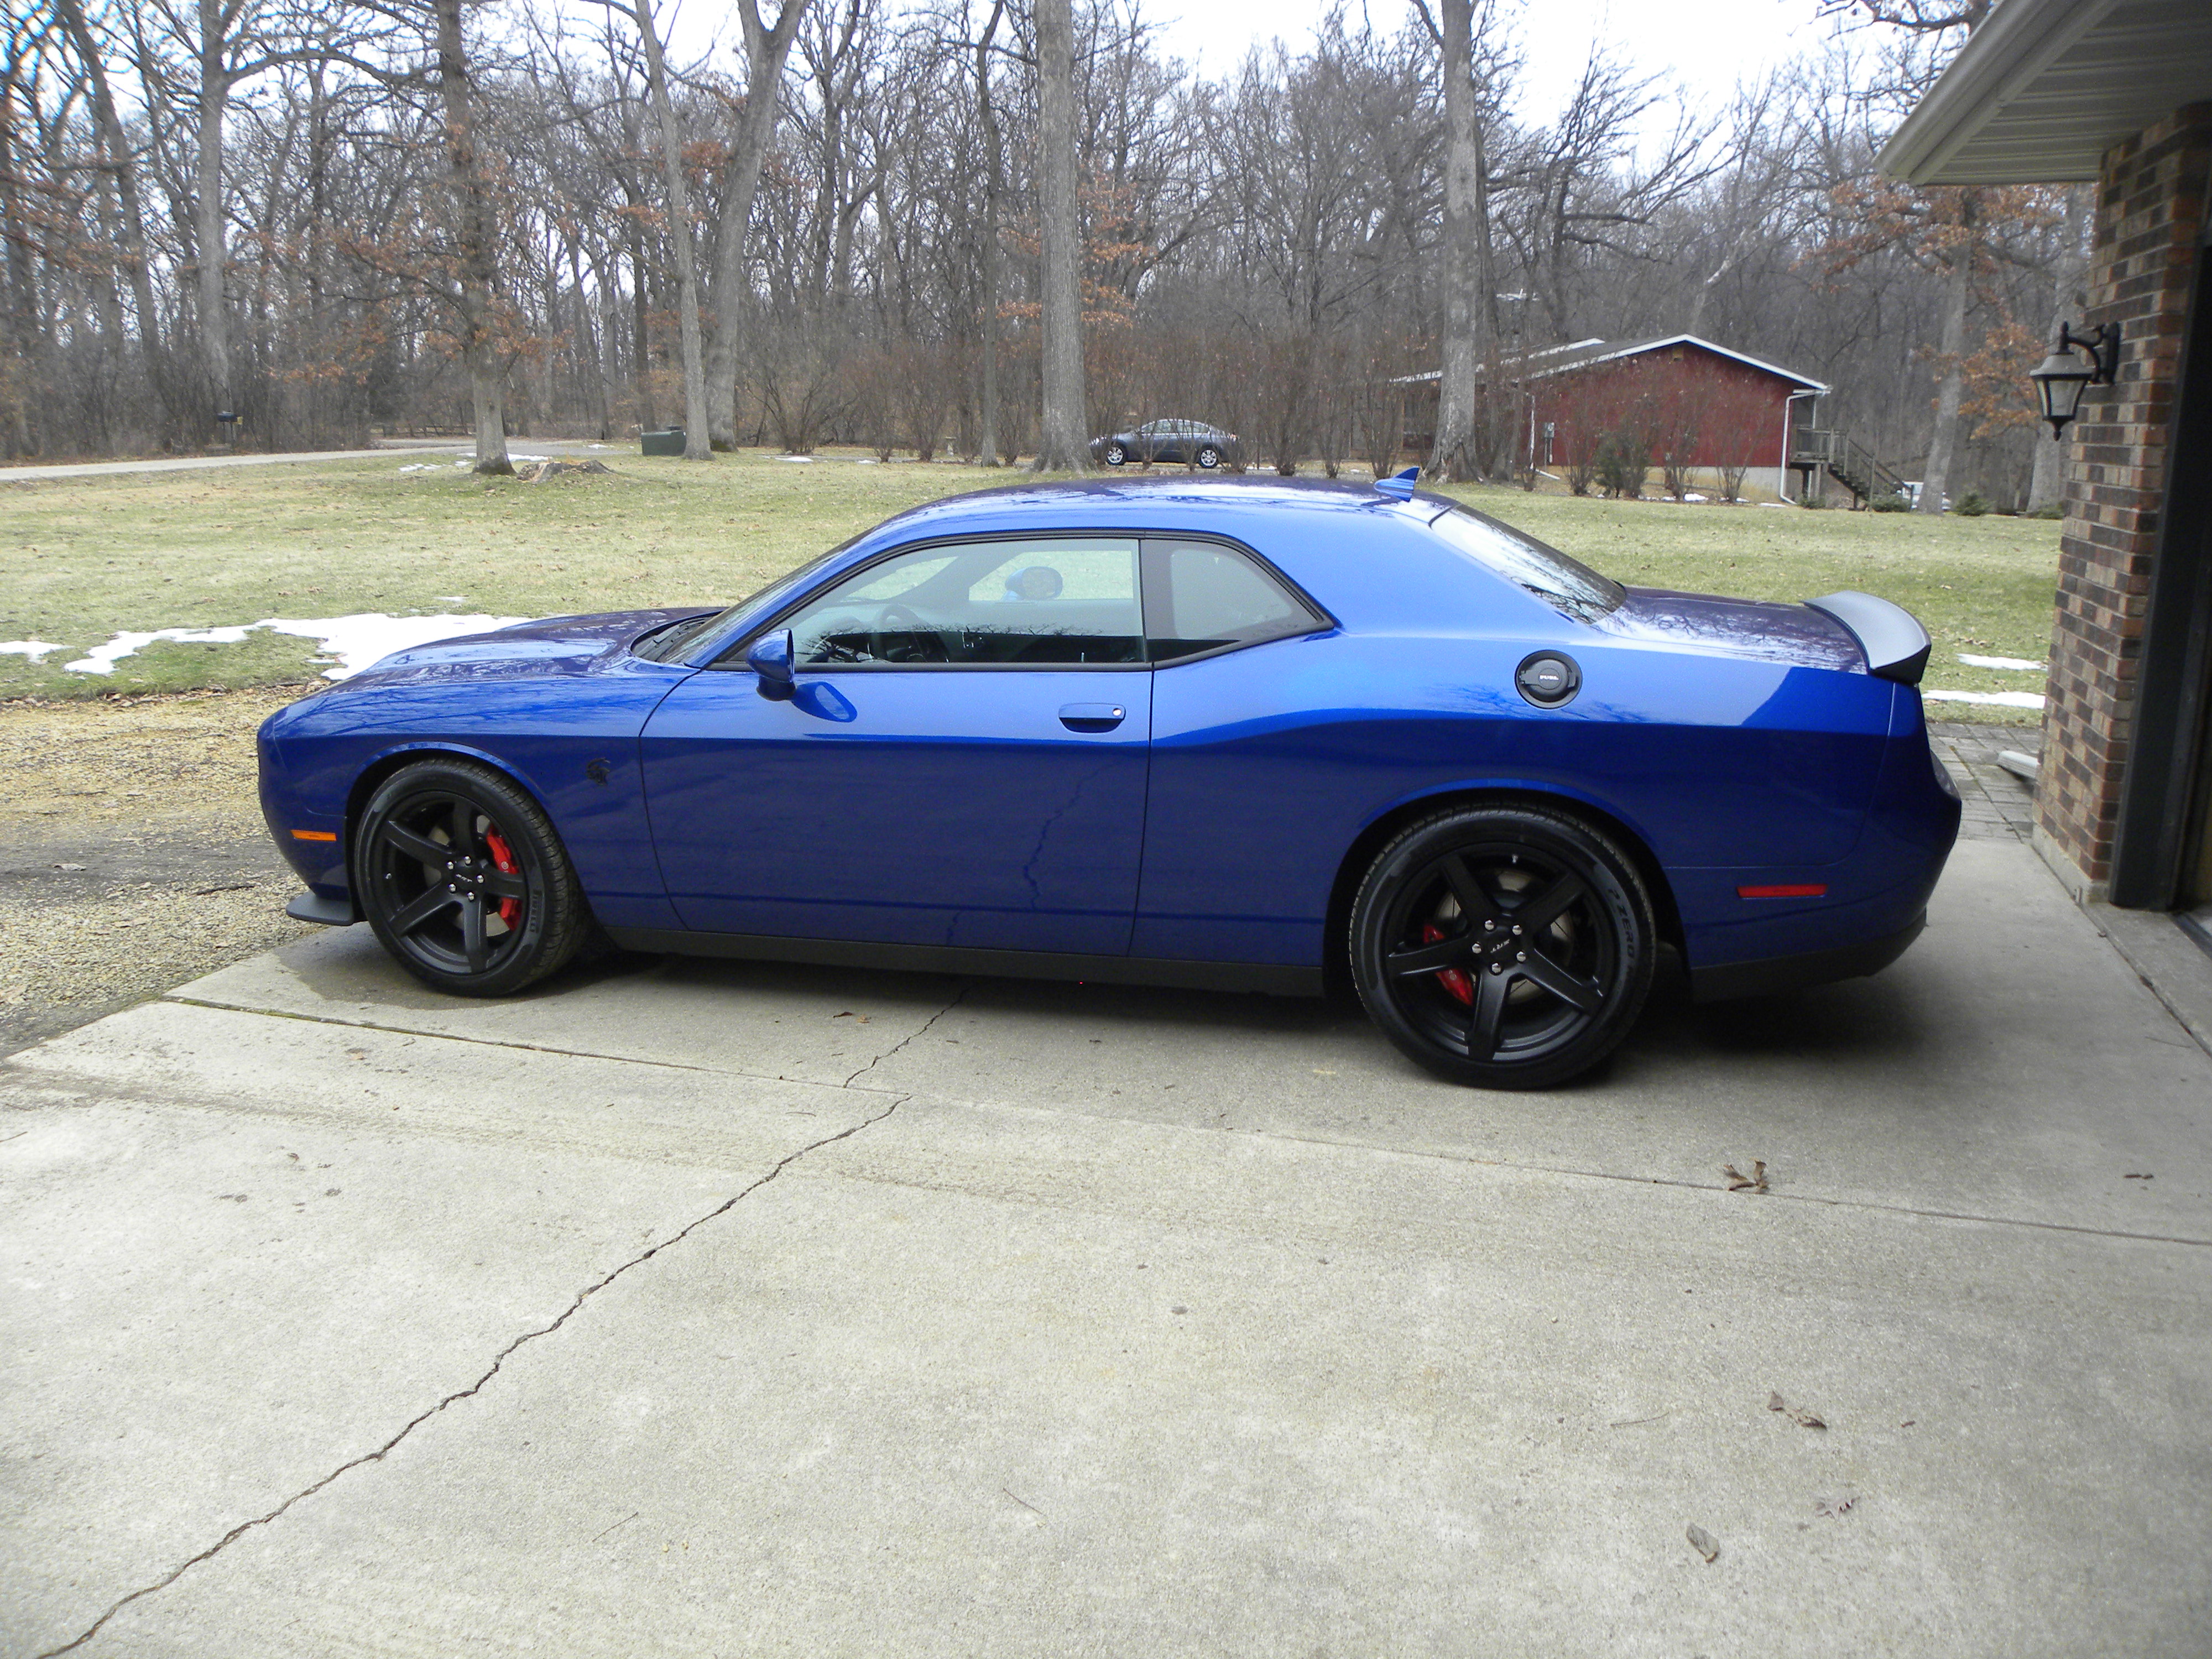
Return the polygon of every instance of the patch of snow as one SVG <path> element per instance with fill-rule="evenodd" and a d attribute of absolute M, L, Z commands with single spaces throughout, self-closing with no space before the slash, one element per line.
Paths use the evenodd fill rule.
<path fill-rule="evenodd" d="M 0 642 L 0 654 L 21 654 L 34 663 L 40 662 L 45 655 L 54 651 L 64 649 L 64 646 L 33 640 Z"/>
<path fill-rule="evenodd" d="M 188 643 L 232 644 L 243 642 L 251 632 L 261 629 L 317 641 L 324 660 L 336 662 L 323 676 L 334 681 L 347 678 L 392 653 L 435 641 L 506 628 L 531 619 L 478 614 L 395 617 L 382 613 L 360 613 L 343 617 L 314 619 L 267 618 L 252 623 L 204 629 L 176 629 L 121 632 L 83 657 L 63 665 L 70 672 L 112 675 L 118 662 L 161 640 Z"/>
<path fill-rule="evenodd" d="M 1686 502 L 1702 503 L 1707 501 L 1709 498 L 1702 494 L 1695 492 L 1686 492 L 1682 499 Z"/>
<path fill-rule="evenodd" d="M 2005 657 L 1960 653 L 1958 660 L 1967 665 L 1988 669 L 2019 672 L 2045 672 L 2046 665 L 2044 661 Z"/>
<path fill-rule="evenodd" d="M 810 455 L 784 455 L 775 458 L 782 461 L 797 464 L 811 464 L 816 458 Z"/>
<path fill-rule="evenodd" d="M 467 596 L 435 596 L 441 603 L 463 604 L 467 603 Z"/>
<path fill-rule="evenodd" d="M 2043 695 L 2022 692 L 1986 693 L 1923 688 L 1923 699 L 2039 710 L 2045 707 L 2045 700 Z"/>
<path fill-rule="evenodd" d="M 397 471 L 402 474 L 444 470 L 440 464 L 425 462 L 404 465 Z"/>
<path fill-rule="evenodd" d="M 1796 506 L 1796 503 L 1785 501 L 1764 501 L 1757 504 L 1764 507 L 1789 507 Z"/>

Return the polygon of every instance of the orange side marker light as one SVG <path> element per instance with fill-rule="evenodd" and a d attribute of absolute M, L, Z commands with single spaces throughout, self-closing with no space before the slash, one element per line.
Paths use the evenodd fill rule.
<path fill-rule="evenodd" d="M 335 832 L 296 829 L 290 831 L 293 839 L 307 842 L 334 842 L 338 839 Z"/>

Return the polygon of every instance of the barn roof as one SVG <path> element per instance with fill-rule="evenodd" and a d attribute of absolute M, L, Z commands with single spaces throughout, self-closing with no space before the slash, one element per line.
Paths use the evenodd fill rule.
<path fill-rule="evenodd" d="M 1538 379 L 1636 356 L 1676 345 L 1691 345 L 1750 367 L 1805 389 L 1826 393 L 1831 388 L 1824 383 L 1687 332 L 1631 341 L 1610 341 L 1595 338 L 1530 351 L 1506 360 L 1506 366 L 1520 379 Z M 1402 377 L 1402 384 L 1431 383 L 1440 380 L 1440 371 L 1430 371 Z"/>

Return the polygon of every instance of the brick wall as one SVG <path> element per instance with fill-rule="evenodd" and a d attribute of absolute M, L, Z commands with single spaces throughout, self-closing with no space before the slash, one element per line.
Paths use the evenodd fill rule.
<path fill-rule="evenodd" d="M 2166 483 L 2166 452 L 2185 317 L 2212 178 L 2212 103 L 2190 106 L 2108 152 L 2102 162 L 2086 322 L 2120 324 L 2124 337 L 2115 386 L 2090 391 L 2073 432 L 2048 686 L 2036 838 L 2040 851 L 2078 894 L 2103 898 L 2109 876 L 2121 776 L 2127 763 L 2143 619 Z"/>

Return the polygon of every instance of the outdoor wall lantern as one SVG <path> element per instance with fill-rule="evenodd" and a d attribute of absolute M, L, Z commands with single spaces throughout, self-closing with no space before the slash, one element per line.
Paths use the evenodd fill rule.
<path fill-rule="evenodd" d="M 2052 354 L 2031 373 L 2043 418 L 2049 422 L 2056 439 L 2075 417 L 2083 392 L 2089 386 L 2113 384 L 2120 338 L 2118 325 L 2098 325 L 2087 334 L 2075 336 L 2069 325 L 2062 322 L 2059 338 Z M 2087 354 L 2087 362 L 2074 354 L 2076 347 Z"/>

